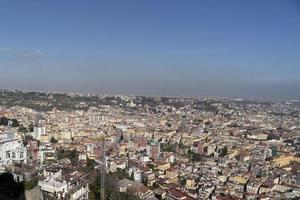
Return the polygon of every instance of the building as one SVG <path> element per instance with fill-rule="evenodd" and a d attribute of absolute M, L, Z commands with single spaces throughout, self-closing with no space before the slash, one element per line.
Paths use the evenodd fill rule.
<path fill-rule="evenodd" d="M 46 132 L 45 127 L 44 127 L 40 124 L 36 124 L 38 125 L 34 126 L 33 137 L 34 138 L 40 140 L 42 136 L 46 135 Z"/>
<path fill-rule="evenodd" d="M 4 133 L 0 134 L 0 166 L 3 166 L 14 162 L 21 163 L 27 163 L 27 152 L 26 148 L 23 143 L 22 140 L 18 139 L 15 137 L 15 133 Z"/>
<path fill-rule="evenodd" d="M 136 183 L 138 182 L 131 181 L 127 179 L 123 179 L 119 181 L 118 181 L 117 185 L 118 189 L 121 193 L 126 192 L 127 192 L 134 195 L 140 199 L 145 199 L 149 198 L 154 197 L 154 194 L 152 190 L 151 190 L 147 187 L 141 183 Z"/>
<path fill-rule="evenodd" d="M 148 144 L 146 149 L 147 151 L 147 155 L 151 158 L 155 160 L 157 160 L 159 158 L 160 152 L 160 143 L 150 143 L 152 144 Z"/>
<path fill-rule="evenodd" d="M 40 185 L 41 190 L 46 197 L 49 196 L 56 199 L 84 200 L 88 198 L 89 186 L 87 181 L 86 174 L 75 171 L 65 176 L 62 175 L 62 170 L 58 168 L 49 168 L 43 172 L 45 178 L 44 180 L 40 180 L 38 184 Z"/>
<path fill-rule="evenodd" d="M 175 189 L 171 189 L 167 191 L 167 198 L 165 199 L 170 200 L 194 200 L 196 199 L 183 192 L 179 190 L 174 188 Z"/>

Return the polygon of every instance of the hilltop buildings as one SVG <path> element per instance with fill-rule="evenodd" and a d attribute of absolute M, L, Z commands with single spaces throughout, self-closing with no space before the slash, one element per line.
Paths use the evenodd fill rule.
<path fill-rule="evenodd" d="M 107 195 L 126 197 L 132 195 L 142 199 L 272 199 L 300 199 L 300 161 L 299 157 L 300 141 L 300 126 L 299 121 L 300 103 L 246 101 L 223 99 L 189 99 L 134 97 L 125 96 L 105 97 L 65 96 L 60 94 L 59 98 L 52 94 L 45 102 L 37 101 L 32 103 L 35 107 L 41 103 L 45 105 L 56 105 L 57 107 L 41 112 L 43 123 L 33 123 L 38 111 L 29 108 L 1 107 L 2 115 L 12 119 L 17 118 L 25 128 L 16 127 L 8 129 L 5 125 L 0 126 L 0 161 L 3 171 L 9 171 L 28 181 L 32 181 L 45 197 L 60 199 L 87 199 L 89 195 L 100 195 L 93 189 L 99 186 L 97 181 L 101 172 L 106 174 L 107 184 L 117 185 L 111 187 L 112 191 L 106 191 Z M 74 107 L 64 109 L 56 103 L 65 98 L 73 101 Z M 33 131 L 29 130 L 32 123 Z"/>

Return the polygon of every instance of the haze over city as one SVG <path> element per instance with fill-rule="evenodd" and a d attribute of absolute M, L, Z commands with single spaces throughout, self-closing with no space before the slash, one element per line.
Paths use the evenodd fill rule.
<path fill-rule="evenodd" d="M 0 0 L 0 200 L 212 200 L 300 200 L 300 0 L 111 0 Z"/>
<path fill-rule="evenodd" d="M 299 98 L 300 76 L 300 3 L 292 0 L 283 1 L 277 0 L 261 0 L 243 1 L 238 0 L 222 1 L 103 1 L 13 1 L 4 0 L 0 2 L 0 22 L 1 26 L 0 37 L 0 84 L 2 89 L 20 89 L 24 90 L 96 92 L 100 93 L 175 96 L 218 96 L 241 97 Z"/>

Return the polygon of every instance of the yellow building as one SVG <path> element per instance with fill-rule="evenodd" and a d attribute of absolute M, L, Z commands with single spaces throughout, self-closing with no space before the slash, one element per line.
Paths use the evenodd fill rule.
<path fill-rule="evenodd" d="M 186 179 L 186 181 L 185 188 L 189 190 L 193 190 L 197 189 L 197 184 L 194 178 L 190 177 Z"/>
<path fill-rule="evenodd" d="M 178 169 L 176 168 L 171 168 L 167 170 L 166 171 L 166 178 L 169 180 L 166 182 L 171 183 L 176 183 L 178 180 Z"/>
<path fill-rule="evenodd" d="M 157 169 L 163 171 L 164 171 L 170 168 L 171 166 L 172 165 L 168 162 L 169 163 L 164 163 L 158 164 Z"/>
<path fill-rule="evenodd" d="M 121 156 L 122 155 L 126 155 L 127 151 L 127 146 L 124 145 L 120 145 L 119 148 L 119 155 Z"/>
<path fill-rule="evenodd" d="M 40 137 L 40 141 L 43 142 L 47 142 L 51 139 L 47 136 L 49 135 L 41 135 Z"/>
<path fill-rule="evenodd" d="M 247 182 L 249 178 L 248 177 L 236 176 L 232 176 L 234 177 L 230 177 L 229 180 L 233 182 L 238 183 L 242 185 L 245 185 Z"/>
<path fill-rule="evenodd" d="M 300 157 L 297 157 L 293 155 L 289 155 L 287 156 L 282 156 L 278 158 L 274 159 L 272 163 L 275 165 L 273 166 L 279 167 L 283 167 L 288 165 L 292 162 L 294 161 L 296 162 L 300 162 Z"/>

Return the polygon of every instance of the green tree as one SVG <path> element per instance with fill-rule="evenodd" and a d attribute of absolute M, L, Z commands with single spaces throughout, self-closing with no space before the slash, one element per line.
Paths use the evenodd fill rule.
<path fill-rule="evenodd" d="M 8 126 L 9 119 L 5 117 L 1 117 L 0 120 L 0 125 Z"/>
<path fill-rule="evenodd" d="M 59 149 L 57 152 L 58 159 L 67 158 L 69 158 L 72 164 L 75 165 L 78 163 L 79 159 L 79 153 L 76 149 L 70 150 Z"/>
<path fill-rule="evenodd" d="M 22 125 L 18 128 L 18 129 L 19 132 L 23 133 L 27 133 L 28 132 L 27 128 Z"/>
<path fill-rule="evenodd" d="M 53 144 L 55 144 L 59 141 L 56 139 L 52 136 L 50 140 L 50 142 Z"/>
<path fill-rule="evenodd" d="M 89 159 L 91 158 L 87 157 L 87 161 L 86 170 L 89 171 L 93 169 L 96 165 L 96 163 L 94 159 Z"/>
<path fill-rule="evenodd" d="M 18 121 L 19 120 L 13 119 L 11 121 L 12 124 L 10 125 L 13 127 L 19 127 L 20 125 Z"/>
<path fill-rule="evenodd" d="M 222 149 L 221 150 L 220 157 L 223 157 L 227 155 L 228 153 L 228 147 L 226 146 Z"/>
<path fill-rule="evenodd" d="M 14 127 L 19 127 L 20 125 L 18 121 L 19 120 L 14 119 L 10 119 L 6 117 L 1 117 L 0 120 L 0 125 L 8 126 L 10 120 L 11 122 L 11 126 Z"/>
<path fill-rule="evenodd" d="M 112 200 L 137 200 L 139 199 L 132 194 L 124 193 L 120 193 L 117 188 L 116 185 L 116 181 L 117 181 L 114 177 L 110 175 L 106 175 L 105 178 L 105 199 Z M 90 188 L 89 199 L 93 200 L 100 199 L 101 193 L 101 177 L 99 174 L 95 179 L 90 185 Z"/>
<path fill-rule="evenodd" d="M 196 153 L 195 153 L 189 149 L 187 152 L 188 155 L 191 160 L 191 161 L 196 162 L 198 162 L 202 160 L 202 156 L 200 154 Z"/>
<path fill-rule="evenodd" d="M 28 181 L 24 181 L 23 183 L 25 191 L 26 190 L 30 190 L 34 188 L 38 185 L 38 178 L 37 177 L 33 177 L 32 179 Z"/>
<path fill-rule="evenodd" d="M 185 186 L 186 182 L 186 179 L 184 178 L 180 178 L 182 179 L 179 179 L 180 184 L 183 186 Z"/>
<path fill-rule="evenodd" d="M 30 125 L 28 127 L 29 132 L 33 132 L 34 131 L 34 127 L 33 123 L 30 123 Z"/>
<path fill-rule="evenodd" d="M 119 180 L 120 179 L 129 179 L 129 176 L 125 169 L 119 169 L 118 167 L 116 174 Z"/>

